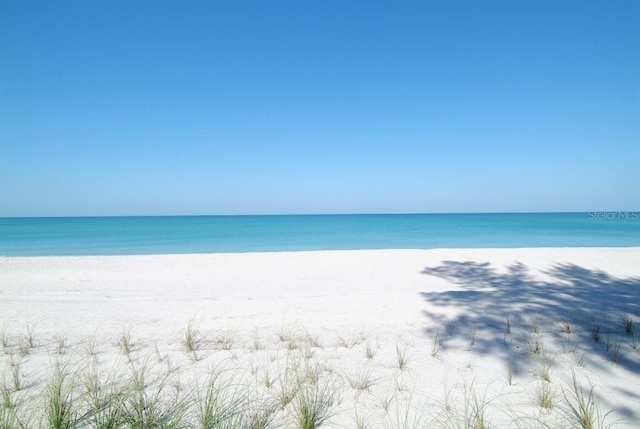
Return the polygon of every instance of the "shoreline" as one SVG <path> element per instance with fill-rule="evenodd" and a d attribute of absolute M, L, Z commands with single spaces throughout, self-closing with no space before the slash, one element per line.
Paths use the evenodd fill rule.
<path fill-rule="evenodd" d="M 84 254 L 0 254 L 0 259 L 17 258 L 57 258 L 110 257 L 131 257 L 154 256 L 160 257 L 173 256 L 231 255 L 235 255 L 309 253 L 340 252 L 391 252 L 408 251 L 412 252 L 419 251 L 463 251 L 508 250 L 546 250 L 551 251 L 555 250 L 578 249 L 600 250 L 617 249 L 640 249 L 640 244 L 636 245 L 604 246 L 504 246 L 470 247 L 445 247 L 423 248 L 369 248 L 347 249 L 320 249 L 298 250 L 233 251 L 215 252 L 194 252 L 172 253 L 106 253 Z"/>
<path fill-rule="evenodd" d="M 82 368 L 88 337 L 99 344 L 101 368 L 106 371 L 122 360 L 121 339 L 128 332 L 134 345 L 125 362 L 171 362 L 186 389 L 220 365 L 230 365 L 234 372 L 264 374 L 289 370 L 291 357 L 320 366 L 326 379 L 339 386 L 341 401 L 327 427 L 353 427 L 353 407 L 370 416 L 374 427 L 393 418 L 380 405 L 381 398 L 392 393 L 397 410 L 413 408 L 423 401 L 429 418 L 458 418 L 441 409 L 449 391 L 452 409 L 462 410 L 471 386 L 487 397 L 487 420 L 497 426 L 513 427 L 514 415 L 562 428 L 574 374 L 587 393 L 593 383 L 604 413 L 611 410 L 610 420 L 624 420 L 623 428 L 640 426 L 640 413 L 633 408 L 640 398 L 640 360 L 637 334 L 626 334 L 621 320 L 628 315 L 635 326 L 640 324 L 640 248 L 510 248 L 269 252 L 206 254 L 0 257 L 0 327 L 8 345 L 0 359 L 0 367 L 9 375 L 12 362 L 18 362 L 24 375 L 49 373 L 60 359 Z M 190 326 L 201 335 L 197 359 L 185 351 L 184 338 Z M 556 408 L 542 408 L 536 399 L 542 388 L 550 390 Z M 373 384 L 361 391 L 348 382 L 368 373 Z M 292 406 L 285 406 L 276 417 L 287 428 Z M 32 396 L 46 385 L 42 376 L 26 391 Z M 21 351 L 31 334 L 35 339 L 33 349 L 23 356 Z M 63 336 L 67 353 L 55 352 Z M 595 342 L 593 335 L 595 325 L 603 337 Z M 273 389 L 261 386 L 259 392 L 271 395 Z"/>

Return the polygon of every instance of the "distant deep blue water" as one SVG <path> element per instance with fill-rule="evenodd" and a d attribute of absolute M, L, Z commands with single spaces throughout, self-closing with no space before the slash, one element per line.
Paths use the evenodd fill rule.
<path fill-rule="evenodd" d="M 544 247 L 611 247 L 640 246 L 640 217 L 637 212 L 593 213 L 468 214 L 313 215 L 132 217 L 24 218 L 0 218 L 0 255 L 16 256 L 35 255 L 112 255 L 210 253 L 368 249 L 487 248 Z"/>

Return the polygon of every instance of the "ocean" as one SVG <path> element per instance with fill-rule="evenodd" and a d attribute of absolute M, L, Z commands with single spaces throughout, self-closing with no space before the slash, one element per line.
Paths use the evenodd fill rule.
<path fill-rule="evenodd" d="M 175 254 L 328 250 L 466 248 L 567 247 L 621 247 L 640 246 L 640 212 L 589 212 L 583 213 L 446 214 L 318 215 L 174 216 L 140 217 L 62 217 L 40 218 L 0 218 L 0 256 Z"/>

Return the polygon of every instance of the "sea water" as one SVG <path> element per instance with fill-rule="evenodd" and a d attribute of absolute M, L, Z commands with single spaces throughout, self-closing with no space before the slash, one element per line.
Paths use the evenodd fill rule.
<path fill-rule="evenodd" d="M 540 247 L 605 247 L 640 246 L 640 217 L 637 212 L 591 212 L 585 213 L 457 214 L 318 215 L 200 216 L 30 218 L 0 218 L 0 255 L 14 256 L 33 255 L 111 255 L 211 253 L 369 249 L 491 248 Z"/>

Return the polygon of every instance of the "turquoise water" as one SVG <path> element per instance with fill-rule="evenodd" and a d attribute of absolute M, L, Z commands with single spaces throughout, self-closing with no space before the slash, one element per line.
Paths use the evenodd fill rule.
<path fill-rule="evenodd" d="M 325 215 L 133 217 L 35 218 L 0 218 L 0 255 L 64 255 L 161 254 L 367 249 L 400 249 L 518 247 L 603 247 L 640 246 L 640 217 L 637 212 L 616 213 L 457 214 Z"/>

